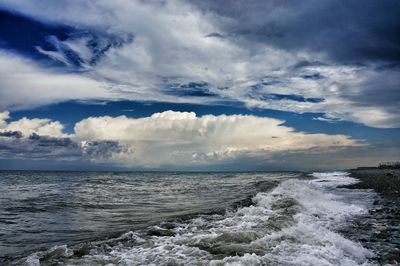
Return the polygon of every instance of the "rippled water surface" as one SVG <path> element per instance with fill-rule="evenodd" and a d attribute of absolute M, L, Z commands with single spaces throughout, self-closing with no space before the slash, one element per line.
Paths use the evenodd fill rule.
<path fill-rule="evenodd" d="M 68 172 L 0 172 L 0 260 L 5 264 L 46 265 L 246 265 L 373 265 L 374 254 L 352 238 L 348 238 L 340 233 L 350 222 L 366 214 L 376 195 L 370 190 L 358 190 L 353 193 L 338 186 L 357 182 L 345 173 L 317 173 L 309 176 L 299 173 L 122 173 Z"/>

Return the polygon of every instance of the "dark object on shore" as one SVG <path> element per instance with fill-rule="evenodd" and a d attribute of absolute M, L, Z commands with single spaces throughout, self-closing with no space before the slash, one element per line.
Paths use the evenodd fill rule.
<path fill-rule="evenodd" d="M 373 189 L 378 192 L 385 196 L 392 197 L 400 197 L 400 169 L 356 169 L 350 171 L 352 177 L 359 179 L 362 182 L 348 186 L 348 188 L 369 189 Z"/>

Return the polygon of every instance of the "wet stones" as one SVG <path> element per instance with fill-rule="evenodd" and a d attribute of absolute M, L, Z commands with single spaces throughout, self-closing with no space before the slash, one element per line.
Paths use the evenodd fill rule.
<path fill-rule="evenodd" d="M 385 257 L 384 262 L 386 264 L 395 265 L 399 265 L 400 263 L 400 253 L 395 253 L 393 254 L 389 254 Z"/>
<path fill-rule="evenodd" d="M 158 227 L 153 227 L 147 231 L 147 235 L 152 236 L 159 236 L 157 237 L 164 236 L 174 236 L 175 234 L 176 233 L 170 230 L 166 229 L 165 229 Z"/>
<path fill-rule="evenodd" d="M 93 247 L 91 244 L 87 243 L 83 243 L 83 244 L 78 245 L 72 248 L 74 256 L 81 257 L 90 254 L 90 252 Z"/>

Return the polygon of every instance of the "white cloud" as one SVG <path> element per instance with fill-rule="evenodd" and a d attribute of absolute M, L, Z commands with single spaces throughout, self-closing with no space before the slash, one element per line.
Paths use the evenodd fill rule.
<path fill-rule="evenodd" d="M 53 122 L 48 119 L 32 119 L 22 118 L 22 119 L 10 123 L 3 129 L 9 131 L 20 131 L 24 136 L 28 136 L 33 133 L 40 135 L 47 136 L 58 137 L 62 137 L 66 136 L 62 133 L 63 125 L 57 121 Z"/>
<path fill-rule="evenodd" d="M 9 112 L 7 111 L 3 111 L 5 112 L 0 112 L 0 128 L 2 128 L 6 126 L 7 124 L 6 120 L 9 118 Z"/>
<path fill-rule="evenodd" d="M 64 126 L 58 121 L 52 121 L 49 119 L 43 119 L 33 118 L 35 119 L 22 118 L 16 121 L 9 122 L 5 121 L 9 118 L 9 112 L 0 112 L 0 132 L 13 131 L 20 131 L 24 137 L 28 137 L 34 133 L 42 136 L 57 137 L 66 137 L 67 135 L 63 133 Z"/>
<path fill-rule="evenodd" d="M 320 102 L 300 102 L 287 100 L 259 99 L 255 97 L 250 99 L 244 95 L 239 98 L 244 102 L 249 106 L 302 113 L 308 112 L 321 113 L 325 113 L 325 117 L 331 120 L 346 120 L 361 123 L 372 127 L 383 128 L 391 128 L 400 127 L 400 118 L 397 111 L 398 101 L 396 96 L 398 92 L 398 82 L 400 82 L 400 77 L 396 71 L 388 70 L 377 72 L 365 67 L 343 66 L 312 66 L 296 71 L 287 71 L 268 76 L 267 81 L 278 81 L 276 84 L 265 86 L 258 90 L 258 95 L 269 94 L 301 95 L 305 98 L 319 98 L 324 100 Z M 315 79 L 305 79 L 301 76 L 316 74 L 317 73 L 322 77 Z"/>
<path fill-rule="evenodd" d="M 294 169 L 330 169 L 334 167 L 348 168 L 363 165 L 373 164 L 385 157 L 388 161 L 399 157 L 399 150 L 395 147 L 372 146 L 364 141 L 355 139 L 344 135 L 314 134 L 296 131 L 292 128 L 283 125 L 284 121 L 270 118 L 247 115 L 207 115 L 199 117 L 193 112 L 181 112 L 167 111 L 142 118 L 114 117 L 88 117 L 75 124 L 74 133 L 70 134 L 63 133 L 63 125 L 58 121 L 51 121 L 50 119 L 24 118 L 14 121 L 9 121 L 9 112 L 0 112 L 0 157 L 10 159 L 68 161 L 103 163 L 134 168 L 189 169 L 216 170 L 226 166 L 231 170 L 244 169 Z M 23 133 L 22 137 L 14 131 L 19 131 Z"/>
<path fill-rule="evenodd" d="M 131 146 L 135 151 L 126 156 L 119 156 L 119 160 L 129 165 L 147 167 L 156 167 L 162 165 L 171 165 L 212 164 L 228 160 L 236 160 L 247 157 L 267 158 L 279 153 L 286 152 L 304 151 L 317 148 L 323 150 L 364 145 L 345 135 L 309 134 L 295 131 L 291 128 L 282 125 L 283 121 L 270 118 L 238 115 L 222 116 L 206 115 L 198 118 L 195 113 L 166 111 L 162 113 L 156 113 L 149 117 L 134 119 L 123 116 L 115 117 L 91 117 L 83 120 L 75 125 L 75 138 L 82 141 L 91 140 L 114 140 Z"/>
<path fill-rule="evenodd" d="M 89 28 L 115 35 L 124 40 L 133 39 L 133 42 L 126 42 L 121 46 L 113 47 L 106 52 L 100 61 L 85 74 L 96 80 L 107 81 L 114 93 L 113 97 L 127 98 L 137 100 L 148 100 L 188 102 L 204 102 L 208 99 L 181 98 L 163 93 L 163 88 L 170 83 L 186 83 L 194 81 L 207 81 L 210 85 L 210 90 L 224 97 L 236 99 L 256 79 L 269 73 L 278 67 L 287 67 L 301 60 L 311 59 L 306 53 L 293 54 L 267 46 L 258 47 L 256 51 L 250 50 L 227 38 L 208 37 L 211 33 L 219 32 L 218 22 L 223 18 L 217 17 L 212 13 L 204 13 L 188 3 L 180 1 L 152 2 L 119 0 L 111 2 L 107 1 L 90 1 L 62 2 L 49 1 L 35 3 L 28 1 L 5 3 L 6 7 L 46 22 L 73 25 L 79 28 Z M 64 42 L 52 39 L 56 43 L 54 49 L 66 45 L 77 53 L 84 60 L 91 56 L 84 47 L 86 36 L 76 37 Z M 62 63 L 69 64 L 63 51 L 47 51 L 40 48 L 41 52 Z M 219 91 L 220 87 L 229 87 L 230 91 Z M 86 16 L 81 15 L 83 9 Z"/>
<path fill-rule="evenodd" d="M 230 19 L 210 12 L 201 11 L 195 6 L 183 1 L 130 1 L 126 0 L 108 1 L 104 0 L 70 1 L 0 1 L 0 5 L 13 11 L 22 13 L 47 23 L 64 24 L 117 36 L 124 41 L 124 45 L 110 48 L 94 66 L 87 64 L 93 56 L 86 36 L 76 37 L 63 41 L 56 40 L 57 44 L 76 52 L 84 62 L 83 67 L 86 71 L 79 74 L 64 75 L 43 70 L 27 60 L 0 53 L 1 88 L 0 93 L 0 107 L 4 109 L 49 103 L 55 101 L 73 99 L 100 98 L 212 103 L 212 99 L 171 95 L 162 90 L 170 83 L 183 84 L 194 81 L 203 81 L 210 84 L 210 91 L 225 98 L 243 102 L 248 106 L 303 113 L 308 112 L 326 113 L 326 117 L 352 121 L 379 128 L 400 127 L 400 118 L 397 110 L 398 102 L 394 101 L 400 79 L 397 71 L 377 71 L 370 67 L 356 67 L 331 63 L 325 54 L 321 52 L 285 50 L 261 42 L 249 43 L 239 36 L 233 36 L 224 32 L 222 26 L 230 23 Z M 295 95 L 306 97 L 323 98 L 323 102 L 302 102 L 285 99 L 264 99 L 261 95 L 269 93 Z M 40 52 L 66 64 L 70 64 L 62 49 L 58 51 L 48 51 L 38 47 Z M 265 77 L 272 78 L 280 82 L 260 88 L 257 95 L 248 96 L 253 86 L 261 83 Z M 297 69 L 292 66 L 305 61 L 313 62 L 320 61 L 326 64 Z M 388 96 L 382 96 L 380 101 L 367 98 L 383 89 Z M 304 79 L 301 75 L 319 73 L 323 79 Z M 109 93 L 104 89 L 103 85 L 108 87 Z M 230 89 L 219 90 L 225 87 Z"/>
<path fill-rule="evenodd" d="M 0 50 L 0 109 L 6 110 L 7 109 L 12 110 L 42 105 L 72 99 L 92 99 L 111 98 L 106 89 L 105 84 L 83 76 L 78 74 L 67 74 L 46 70 L 32 62 L 31 60 L 5 52 Z"/>

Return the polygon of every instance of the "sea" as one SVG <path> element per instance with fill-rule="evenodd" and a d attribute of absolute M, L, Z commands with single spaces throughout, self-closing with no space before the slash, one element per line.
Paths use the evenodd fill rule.
<path fill-rule="evenodd" d="M 0 265 L 294 265 L 377 265 L 376 252 L 362 241 L 364 234 L 353 225 L 364 222 L 378 196 L 373 190 L 349 189 L 344 187 L 358 181 L 345 172 L 309 173 L 295 172 L 115 172 L 73 172 L 1 171 L 0 176 Z"/>

